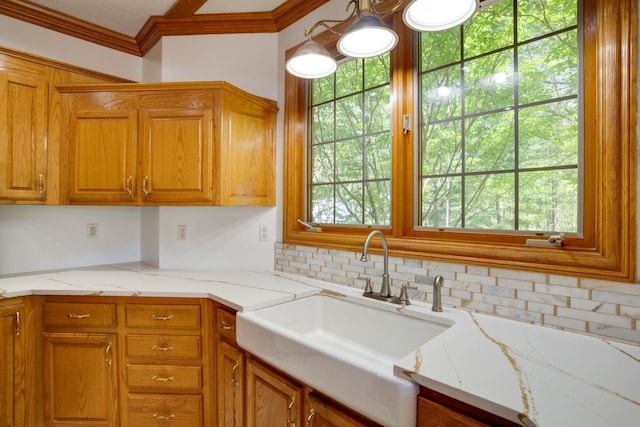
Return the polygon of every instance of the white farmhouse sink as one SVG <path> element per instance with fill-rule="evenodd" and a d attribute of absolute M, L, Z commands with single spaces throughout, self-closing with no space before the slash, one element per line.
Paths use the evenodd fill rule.
<path fill-rule="evenodd" d="M 425 315 L 421 318 L 411 317 L 397 312 L 398 306 L 388 303 L 361 298 L 352 300 L 345 297 L 319 294 L 251 312 L 237 313 L 237 338 L 239 345 L 278 368 L 353 409 L 386 426 L 415 426 L 417 385 L 393 375 L 393 364 L 451 326 L 451 322 L 433 315 Z"/>

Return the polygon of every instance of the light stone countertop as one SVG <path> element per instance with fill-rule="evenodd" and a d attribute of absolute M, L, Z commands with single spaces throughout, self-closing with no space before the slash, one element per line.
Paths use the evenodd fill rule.
<path fill-rule="evenodd" d="M 395 363 L 394 374 L 526 426 L 569 427 L 637 426 L 640 419 L 640 347 L 617 342 L 445 307 L 443 313 L 432 313 L 455 323 L 450 328 Z M 102 266 L 6 277 L 0 278 L 0 299 L 29 295 L 87 295 L 184 297 L 209 298 L 240 311 L 251 311 L 318 293 L 325 289 L 336 291 L 358 298 L 359 290 L 304 277 L 269 271 L 213 271 L 157 269 L 137 263 Z M 419 302 L 397 310 L 406 314 L 430 312 L 430 305 Z"/>

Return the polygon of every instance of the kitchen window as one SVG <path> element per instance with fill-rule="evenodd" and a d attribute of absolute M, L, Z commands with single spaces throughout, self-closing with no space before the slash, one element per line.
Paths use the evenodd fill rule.
<path fill-rule="evenodd" d="M 465 27 L 438 33 L 416 34 L 404 27 L 399 14 L 389 21 L 400 37 L 400 43 L 382 63 L 388 63 L 390 81 L 368 93 L 365 60 L 350 61 L 340 66 L 346 70 L 312 84 L 286 75 L 285 132 L 285 243 L 359 250 L 370 229 L 379 228 L 388 236 L 390 253 L 397 255 L 628 281 L 635 279 L 635 86 L 637 3 L 632 0 L 617 1 L 615 6 L 604 0 L 584 0 L 581 5 L 582 25 L 569 13 L 550 10 L 571 3 L 563 0 L 504 1 L 479 12 Z M 341 96 L 352 96 L 352 133 L 340 135 L 322 120 L 314 124 L 313 118 L 335 116 Z M 561 248 L 527 247 L 526 239 L 545 237 L 559 231 L 568 233 Z M 372 111 L 372 99 L 387 94 L 381 87 L 389 87 L 390 106 L 378 110 L 375 122 L 366 113 Z M 373 156 L 368 148 L 387 138 L 390 156 Z M 321 103 L 307 102 L 307 93 L 330 97 L 330 106 L 320 113 Z M 381 215 L 371 215 L 374 197 L 388 202 Z M 322 226 L 322 233 L 307 231 L 297 222 L 298 218 Z M 387 176 L 369 169 L 371 161 L 390 165 Z M 335 37 L 327 33 L 315 38 L 331 50 Z M 403 129 L 403 115 L 418 119 L 408 132 Z M 490 27 L 491 43 L 477 36 Z M 582 38 L 582 67 L 577 48 Z M 314 176 L 318 163 L 323 165 L 322 173 Z M 356 80 L 364 83 L 356 91 L 352 85 Z M 353 77 L 347 85 L 340 73 Z M 388 118 L 389 130 L 382 124 Z"/>

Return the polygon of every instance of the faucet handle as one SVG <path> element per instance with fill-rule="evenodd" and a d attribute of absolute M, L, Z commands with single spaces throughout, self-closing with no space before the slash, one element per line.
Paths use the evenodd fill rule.
<path fill-rule="evenodd" d="M 416 290 L 418 288 L 415 286 L 409 286 L 408 284 L 404 284 L 402 285 L 401 286 L 401 291 L 399 297 L 400 303 L 404 305 L 410 305 L 410 300 L 408 296 L 408 289 Z"/>

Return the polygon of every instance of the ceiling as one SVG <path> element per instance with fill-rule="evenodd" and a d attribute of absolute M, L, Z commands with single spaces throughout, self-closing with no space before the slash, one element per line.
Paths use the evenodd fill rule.
<path fill-rule="evenodd" d="M 30 0 L 0 0 L 0 14 L 4 15 L 131 54 L 142 56 L 158 42 L 162 36 L 175 35 L 253 33 L 278 32 L 330 0 Z"/>

